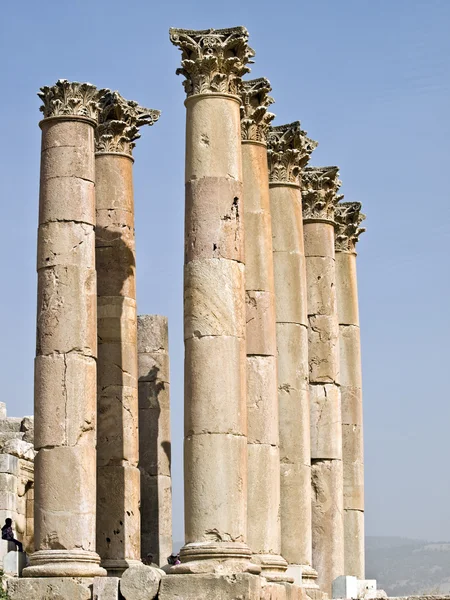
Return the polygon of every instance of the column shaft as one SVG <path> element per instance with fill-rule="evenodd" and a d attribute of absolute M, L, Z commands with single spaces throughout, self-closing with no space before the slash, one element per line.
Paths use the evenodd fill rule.
<path fill-rule="evenodd" d="M 167 558 L 172 552 L 172 508 L 171 463 L 169 356 L 168 351 L 168 318 L 158 315 L 138 315 L 138 359 L 139 389 L 139 447 L 140 457 L 139 466 L 141 473 L 141 554 L 144 559 L 150 554 L 156 564 L 162 566 L 167 564 Z"/>
<path fill-rule="evenodd" d="M 359 235 L 365 230 L 358 227 L 364 218 L 360 211 L 361 203 L 341 203 L 336 210 L 336 282 L 339 323 L 340 364 L 341 380 L 343 455 L 344 503 L 345 574 L 365 579 L 364 512 L 364 476 L 363 429 L 361 356 L 355 245 Z"/>
<path fill-rule="evenodd" d="M 297 122 L 289 125 L 272 128 L 268 138 L 270 177 L 270 204 L 272 220 L 273 255 L 275 287 L 277 349 L 281 487 L 281 554 L 289 563 L 288 573 L 294 577 L 294 581 L 308 587 L 314 587 L 317 575 L 312 566 L 310 433 L 308 371 L 308 351 L 306 277 L 302 219 L 302 205 L 299 175 L 310 154 L 317 144 L 309 140 Z"/>
<path fill-rule="evenodd" d="M 280 467 L 276 352 L 276 331 L 274 293 L 274 283 L 267 150 L 265 142 L 267 128 L 274 115 L 259 110 L 257 119 L 253 106 L 268 106 L 273 100 L 266 95 L 270 90 L 270 83 L 264 79 L 244 82 L 241 107 L 243 175 L 245 205 L 244 216 L 245 231 L 246 297 L 247 386 L 248 454 L 248 543 L 254 554 L 254 561 L 259 563 L 266 578 L 273 580 L 283 576 L 287 563 L 281 556 L 280 505 Z"/>
<path fill-rule="evenodd" d="M 185 373 L 185 445 L 184 449 L 185 503 L 185 545 L 181 552 L 182 560 L 181 570 L 196 571 L 196 562 L 211 558 L 210 564 L 200 567 L 216 569 L 217 560 L 234 559 L 229 563 L 232 570 L 247 569 L 250 550 L 246 544 L 247 458 L 245 303 L 241 135 L 240 126 L 240 99 L 234 94 L 239 76 L 249 70 L 244 65 L 248 61 L 247 32 L 243 27 L 227 30 L 193 32 L 182 30 L 171 30 L 171 40 L 183 50 L 182 72 L 187 78 L 186 180 L 184 299 Z M 223 67 L 230 53 L 235 55 L 233 63 Z M 220 88 L 216 87 L 216 81 L 221 81 Z"/>
<path fill-rule="evenodd" d="M 132 561 L 140 560 L 140 491 L 138 436 L 137 345 L 137 330 L 135 264 L 134 210 L 131 156 L 101 153 L 96 155 L 96 203 L 97 207 L 96 246 L 96 259 L 98 278 L 98 435 L 97 449 L 98 481 L 97 506 L 97 549 L 102 559 L 102 565 L 110 572 L 122 573 Z"/>
<path fill-rule="evenodd" d="M 311 414 L 312 507 L 313 563 L 318 571 L 318 582 L 321 590 L 331 595 L 331 584 L 336 577 L 344 574 L 343 497 L 341 404 L 339 384 L 339 331 L 336 298 L 336 280 L 334 242 L 334 206 L 338 199 L 336 192 L 338 184 L 337 169 L 332 170 L 332 179 L 323 183 L 324 176 L 321 169 L 305 169 L 303 181 L 303 200 L 304 230 L 308 299 L 309 343 L 309 371 Z"/>
<path fill-rule="evenodd" d="M 37 451 L 35 462 L 35 543 L 37 551 L 31 556 L 31 566 L 23 572 L 28 577 L 87 576 L 105 575 L 105 571 L 99 567 L 100 559 L 95 552 L 96 492 L 96 364 L 97 349 L 95 240 L 94 127 L 96 123 L 98 91 L 92 86 L 60 80 L 54 87 L 42 89 L 44 119 L 41 123 L 42 143 L 38 242 L 38 262 L 37 349 L 35 367 L 35 447 Z"/>

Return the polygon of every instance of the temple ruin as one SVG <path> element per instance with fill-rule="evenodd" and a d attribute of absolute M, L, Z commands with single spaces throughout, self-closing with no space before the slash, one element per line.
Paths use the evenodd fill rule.
<path fill-rule="evenodd" d="M 374 586 L 364 578 L 364 475 L 361 366 L 356 263 L 356 246 L 364 217 L 359 202 L 342 202 L 338 166 L 311 166 L 317 142 L 308 137 L 299 121 L 274 125 L 270 80 L 245 78 L 254 55 L 245 27 L 198 31 L 170 29 L 170 41 L 182 52 L 179 72 L 184 78 L 186 117 L 184 300 L 185 386 L 184 479 L 185 541 L 178 564 L 166 565 L 172 549 L 168 319 L 158 315 L 137 316 L 136 268 L 132 150 L 143 126 L 156 125 L 150 135 L 157 135 L 158 110 L 145 108 L 113 91 L 63 79 L 39 92 L 43 111 L 38 247 L 38 296 L 34 431 L 31 420 L 0 419 L 1 513 L 15 520 L 16 533 L 30 555 L 28 565 L 6 581 L 11 600 L 77 599 L 82 600 L 207 600 L 317 600 L 354 595 L 376 598 Z M 8 440 L 16 439 L 29 445 L 18 448 Z"/>

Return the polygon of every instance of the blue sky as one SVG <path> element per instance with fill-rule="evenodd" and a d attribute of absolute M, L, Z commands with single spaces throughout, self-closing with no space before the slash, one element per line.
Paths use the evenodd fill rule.
<path fill-rule="evenodd" d="M 174 539 L 182 539 L 182 314 L 184 112 L 181 78 L 174 75 L 181 56 L 168 40 L 168 27 L 201 28 L 246 25 L 256 54 L 251 77 L 267 76 L 272 83 L 277 125 L 299 119 L 311 137 L 320 143 L 311 160 L 312 165 L 339 164 L 346 201 L 362 201 L 368 231 L 360 238 L 358 262 L 363 353 L 366 477 L 366 526 L 368 535 L 394 535 L 450 541 L 450 479 L 448 475 L 450 407 L 448 387 L 450 325 L 448 248 L 450 240 L 449 165 L 450 116 L 450 2 L 446 0 L 283 0 L 270 4 L 267 0 L 167 2 L 102 0 L 28 0 L 1 3 L 0 26 L 2 144 L 0 150 L 2 293 L 0 297 L 0 354 L 1 400 L 6 402 L 11 416 L 32 413 L 36 288 L 35 263 L 40 144 L 38 88 L 64 77 L 118 90 L 126 97 L 163 112 L 156 126 L 144 130 L 135 150 L 135 189 L 139 312 L 168 314 L 170 324 L 174 501 Z"/>

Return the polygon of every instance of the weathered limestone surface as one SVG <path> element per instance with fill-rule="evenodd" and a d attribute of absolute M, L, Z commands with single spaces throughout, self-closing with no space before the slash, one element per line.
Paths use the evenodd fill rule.
<path fill-rule="evenodd" d="M 126 100 L 116 92 L 108 92 L 101 99 L 98 126 L 96 130 L 96 225 L 95 236 L 97 279 L 98 339 L 97 417 L 98 421 L 97 450 L 97 548 L 102 560 L 102 565 L 110 573 L 120 574 L 132 563 L 140 560 L 140 490 L 138 420 L 137 318 L 136 311 L 134 205 L 132 170 L 132 149 L 140 136 L 139 127 L 153 124 L 159 117 L 159 111 L 143 108 L 135 102 Z M 111 498 L 112 488 L 115 492 Z"/>
<path fill-rule="evenodd" d="M 364 516 L 364 467 L 363 444 L 361 358 L 356 263 L 356 244 L 360 234 L 365 230 L 359 226 L 365 217 L 361 212 L 361 204 L 357 202 L 338 204 L 336 211 L 336 280 L 339 323 L 340 363 L 341 377 L 343 455 L 345 560 L 345 574 L 365 579 Z"/>
<path fill-rule="evenodd" d="M 162 575 L 160 570 L 149 566 L 141 565 L 136 565 L 131 567 L 125 571 L 120 581 L 120 592 L 125 600 L 152 600 L 157 597 Z"/>
<path fill-rule="evenodd" d="M 317 575 L 312 568 L 311 529 L 310 413 L 308 382 L 308 350 L 305 258 L 304 254 L 300 181 L 301 172 L 317 144 L 307 137 L 298 121 L 292 124 L 271 128 L 268 137 L 268 156 L 272 228 L 276 315 L 276 330 L 278 361 L 278 386 L 281 484 L 281 553 L 290 566 L 288 572 L 296 582 L 302 581 L 308 587 L 314 587 Z"/>
<path fill-rule="evenodd" d="M 253 560 L 261 565 L 263 573 L 268 579 L 281 578 L 288 565 L 281 555 L 280 502 L 280 471 L 276 349 L 276 332 L 272 241 L 266 139 L 270 122 L 275 116 L 266 110 L 273 101 L 269 94 L 271 88 L 268 80 L 263 78 L 244 82 L 241 94 L 241 124 L 244 196 L 245 254 L 246 276 L 245 280 L 246 302 L 246 347 L 248 443 L 248 476 L 247 521 L 248 543 L 254 554 Z"/>
<path fill-rule="evenodd" d="M 38 578 L 8 579 L 7 589 L 10 600 L 92 600 L 92 579 L 86 578 L 81 578 L 61 577 L 57 578 L 51 577 L 42 577 Z"/>
<path fill-rule="evenodd" d="M 43 87 L 39 95 L 43 102 L 41 173 L 38 245 L 38 286 L 37 345 L 35 369 L 35 447 L 38 452 L 35 461 L 36 488 L 35 505 L 35 533 L 36 551 L 31 557 L 31 566 L 23 571 L 27 577 L 78 576 L 88 577 L 106 574 L 100 567 L 95 542 L 96 512 L 96 364 L 97 348 L 95 247 L 94 132 L 102 92 L 89 84 L 71 83 L 61 79 L 52 87 Z M 40 590 L 47 584 L 37 581 L 23 584 Z"/>
<path fill-rule="evenodd" d="M 170 399 L 170 382 L 168 344 L 168 318 L 158 315 L 138 315 L 138 364 L 139 386 L 139 441 L 141 481 L 141 556 L 144 558 L 151 554 L 155 563 L 163 567 L 167 562 L 167 557 L 172 553 L 172 511 L 171 466 Z"/>
<path fill-rule="evenodd" d="M 105 578 L 94 578 L 93 587 L 93 600 L 120 600 L 119 595 L 119 585 L 120 579 L 116 577 L 107 577 Z"/>
<path fill-rule="evenodd" d="M 184 575 L 179 574 L 177 575 L 169 575 L 162 578 L 158 598 L 158 600 L 173 600 L 177 599 L 188 600 L 228 600 L 232 599 L 253 600 L 261 600 L 261 577 L 249 574 L 222 575 L 212 574 Z"/>
<path fill-rule="evenodd" d="M 245 345 L 246 322 L 245 299 L 241 136 L 239 91 L 242 76 L 250 70 L 246 65 L 254 53 L 247 44 L 248 32 L 242 26 L 233 29 L 196 31 L 170 29 L 170 39 L 182 52 L 182 68 L 177 71 L 186 77 L 184 85 L 187 94 L 185 260 L 184 282 L 185 286 L 185 521 L 186 544 L 181 552 L 183 562 L 174 570 L 195 572 L 196 565 L 210 559 L 209 566 L 204 564 L 198 568 L 216 570 L 218 562 L 228 562 L 231 571 L 246 569 L 251 551 L 246 544 L 247 531 L 246 514 L 247 486 L 246 352 Z"/>
<path fill-rule="evenodd" d="M 312 533 L 313 563 L 319 574 L 318 580 L 321 590 L 331 595 L 331 584 L 335 578 L 344 574 L 343 478 L 342 463 L 342 440 L 339 347 L 339 328 L 336 298 L 336 280 L 334 234 L 335 207 L 340 198 L 336 193 L 340 185 L 337 167 L 311 168 L 304 169 L 302 186 L 304 234 L 308 297 L 309 353 L 309 379 L 311 399 L 311 451 L 312 473 Z"/>

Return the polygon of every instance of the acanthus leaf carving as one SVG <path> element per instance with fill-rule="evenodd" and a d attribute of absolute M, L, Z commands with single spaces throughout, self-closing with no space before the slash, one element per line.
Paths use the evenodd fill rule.
<path fill-rule="evenodd" d="M 269 179 L 271 183 L 291 183 L 299 185 L 299 177 L 309 160 L 311 154 L 318 145 L 317 142 L 307 137 L 306 132 L 301 129 L 300 122 L 298 121 L 284 125 L 269 128 L 267 137 L 268 153 Z"/>
<path fill-rule="evenodd" d="M 64 79 L 59 79 L 54 86 L 42 86 L 38 95 L 43 103 L 39 110 L 44 113 L 44 118 L 68 116 L 85 117 L 97 120 L 99 108 L 99 101 L 102 96 L 107 90 L 99 90 L 93 85 L 89 83 L 70 82 Z"/>
<path fill-rule="evenodd" d="M 253 141 L 265 143 L 267 138 L 267 133 L 271 122 L 276 116 L 272 113 L 268 112 L 268 107 L 274 102 L 273 98 L 269 95 L 272 89 L 269 80 L 265 78 L 261 78 L 242 82 L 241 97 L 241 134 L 242 140 L 249 141 Z"/>
<path fill-rule="evenodd" d="M 228 29 L 188 30 L 170 28 L 170 41 L 182 51 L 181 68 L 177 69 L 176 73 L 185 76 L 184 86 L 187 96 L 197 94 L 222 93 L 239 95 L 242 81 L 242 76 L 251 71 L 246 65 L 256 53 L 248 46 L 248 30 L 244 27 L 237 27 Z"/>
<path fill-rule="evenodd" d="M 309 220 L 328 221 L 334 223 L 335 217 L 335 209 L 337 204 L 344 196 L 337 193 L 342 183 L 339 179 L 339 168 L 335 166 L 328 166 L 326 167 L 308 167 L 303 171 L 302 178 L 302 196 L 303 218 L 305 221 Z"/>
<path fill-rule="evenodd" d="M 96 131 L 96 153 L 123 153 L 131 155 L 136 141 L 140 136 L 139 128 L 145 125 L 152 125 L 158 121 L 160 114 L 160 110 L 144 108 L 134 101 L 125 100 L 118 92 L 109 91 L 103 95 L 100 102 L 99 121 Z"/>
<path fill-rule="evenodd" d="M 361 211 L 363 205 L 359 202 L 344 202 L 336 206 L 335 215 L 336 228 L 335 231 L 335 245 L 336 251 L 355 253 L 356 245 L 361 234 L 367 230 L 359 226 L 366 217 Z"/>

